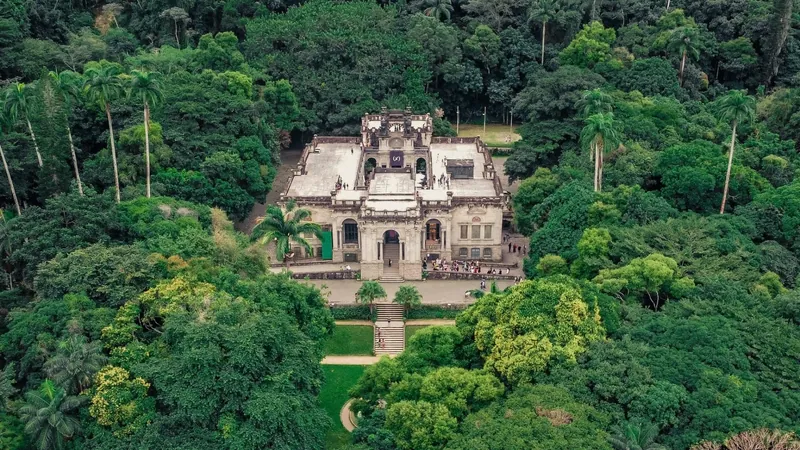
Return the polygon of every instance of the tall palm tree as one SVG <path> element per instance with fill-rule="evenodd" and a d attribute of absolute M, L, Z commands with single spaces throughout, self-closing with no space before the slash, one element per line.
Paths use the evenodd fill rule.
<path fill-rule="evenodd" d="M 146 174 L 146 197 L 151 198 L 150 165 L 150 148 L 149 135 L 150 107 L 155 105 L 161 102 L 163 98 L 159 76 L 160 74 L 156 72 L 148 72 L 135 70 L 131 72 L 130 87 L 130 96 L 135 97 L 142 101 L 144 114 L 145 146 Z"/>
<path fill-rule="evenodd" d="M 730 177 L 735 146 L 737 126 L 743 122 L 751 120 L 754 114 L 756 102 L 752 96 L 747 95 L 745 91 L 734 90 L 721 99 L 718 106 L 718 113 L 720 120 L 730 121 L 732 129 L 732 134 L 729 149 L 728 162 L 725 181 L 722 201 L 720 210 L 720 214 L 724 214 L 725 207 L 728 194 Z"/>
<path fill-rule="evenodd" d="M 54 86 L 69 110 L 71 110 L 72 101 L 77 100 L 80 95 L 83 82 L 80 75 L 71 71 L 54 72 L 50 71 L 49 76 Z M 77 158 L 69 121 L 69 114 L 66 120 L 66 129 L 70 146 L 73 165 L 79 193 L 83 197 L 83 189 L 79 171 Z"/>
<path fill-rule="evenodd" d="M 595 114 L 604 113 L 608 113 L 613 111 L 613 98 L 608 94 L 597 88 L 585 91 L 584 91 L 580 99 L 575 104 L 575 108 L 578 110 L 582 117 L 587 118 Z"/>
<path fill-rule="evenodd" d="M 25 120 L 35 149 L 39 167 L 43 167 L 43 162 L 36 138 L 29 118 L 30 100 L 32 93 L 31 88 L 23 83 L 14 83 L 6 93 L 5 106 L 5 111 L 9 119 L 13 122 L 20 116 Z"/>
<path fill-rule="evenodd" d="M 3 166 L 6 174 L 10 189 L 15 205 L 18 215 L 21 215 L 21 210 L 17 195 L 4 152 L 0 144 L 0 159 L 2 159 Z M 11 128 L 7 114 L 0 110 L 0 134 L 4 133 Z"/>
<path fill-rule="evenodd" d="M 529 8 L 528 17 L 528 22 L 536 22 L 542 24 L 541 44 L 541 60 L 540 62 L 543 66 L 545 55 L 545 43 L 547 23 L 556 18 L 557 10 L 556 0 L 533 0 Z"/>
<path fill-rule="evenodd" d="M 84 89 L 89 100 L 92 102 L 105 109 L 110 135 L 111 149 L 116 191 L 116 202 L 120 203 L 120 186 L 113 126 L 110 107 L 112 102 L 124 97 L 124 89 L 122 81 L 120 77 L 122 70 L 120 65 L 101 61 L 101 65 L 95 65 L 87 69 L 85 73 Z"/>
<path fill-rule="evenodd" d="M 699 59 L 700 52 L 697 46 L 699 42 L 699 33 L 697 28 L 692 26 L 682 26 L 672 31 L 668 45 L 668 50 L 677 53 L 681 56 L 681 60 L 679 76 L 679 82 L 682 87 L 683 83 L 683 77 L 687 56 L 695 60 Z"/>
<path fill-rule="evenodd" d="M 311 218 L 311 213 L 308 209 L 298 208 L 293 200 L 286 203 L 286 211 L 275 205 L 268 206 L 266 210 L 266 216 L 259 218 L 251 236 L 251 240 L 258 240 L 263 244 L 276 243 L 276 259 L 284 261 L 287 271 L 289 267 L 289 262 L 293 254 L 291 250 L 292 243 L 299 245 L 308 252 L 312 251 L 310 244 L 302 235 L 307 234 L 313 234 L 322 240 L 322 228 L 317 224 L 307 220 Z"/>
<path fill-rule="evenodd" d="M 363 281 L 356 294 L 356 299 L 358 303 L 368 305 L 370 308 L 370 315 L 372 315 L 375 301 L 382 298 L 386 298 L 387 295 L 383 287 L 376 281 L 369 280 Z"/>
<path fill-rule="evenodd" d="M 653 424 L 633 424 L 629 423 L 622 427 L 617 428 L 609 440 L 612 446 L 616 450 L 666 450 L 666 447 L 655 442 L 655 438 L 658 436 L 659 430 L 657 426 Z"/>
<path fill-rule="evenodd" d="M 599 113 L 589 116 L 585 121 L 585 126 L 581 132 L 580 141 L 582 146 L 587 146 L 590 150 L 590 156 L 594 162 L 594 191 L 599 193 L 602 189 L 602 179 L 604 152 L 616 148 L 619 144 L 619 137 L 618 133 L 614 127 L 613 113 L 609 112 L 607 113 Z"/>
<path fill-rule="evenodd" d="M 393 303 L 403 305 L 406 313 L 412 308 L 422 304 L 422 295 L 414 285 L 401 285 L 398 289 L 393 300 Z"/>
<path fill-rule="evenodd" d="M 449 20 L 454 9 L 452 5 L 452 0 L 425 0 L 424 4 L 426 8 L 423 13 L 428 16 L 434 17 L 439 20 Z"/>
<path fill-rule="evenodd" d="M 65 443 L 77 434 L 80 429 L 80 420 L 68 414 L 81 406 L 85 399 L 81 397 L 68 396 L 63 389 L 58 387 L 51 380 L 45 380 L 38 390 L 30 391 L 24 395 L 25 402 L 19 411 L 21 420 L 25 423 L 24 430 L 32 439 L 33 443 L 38 450 L 60 450 L 65 447 Z"/>
<path fill-rule="evenodd" d="M 102 367 L 106 362 L 107 358 L 102 354 L 102 343 L 98 341 L 87 342 L 85 336 L 72 336 L 62 343 L 56 355 L 46 361 L 44 368 L 46 373 L 55 383 L 69 392 L 77 394 L 90 387 L 93 377 Z"/>

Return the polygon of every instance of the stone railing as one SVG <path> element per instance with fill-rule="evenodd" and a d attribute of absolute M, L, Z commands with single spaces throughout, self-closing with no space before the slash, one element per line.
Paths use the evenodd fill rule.
<path fill-rule="evenodd" d="M 424 271 L 424 277 L 429 280 L 479 280 L 483 279 L 490 280 L 515 280 L 517 276 L 509 275 L 494 275 L 483 273 L 457 272 L 430 271 Z"/>
<path fill-rule="evenodd" d="M 470 144 L 478 142 L 480 138 L 478 137 L 433 137 L 431 141 L 432 144 Z"/>
<path fill-rule="evenodd" d="M 331 143 L 352 144 L 356 144 L 360 146 L 361 142 L 361 137 L 343 136 L 322 136 L 320 137 L 315 137 L 313 142 L 317 144 Z"/>
<path fill-rule="evenodd" d="M 295 279 L 338 280 L 343 280 L 358 279 L 359 272 L 355 271 L 332 271 L 330 272 L 292 273 L 292 278 Z"/>

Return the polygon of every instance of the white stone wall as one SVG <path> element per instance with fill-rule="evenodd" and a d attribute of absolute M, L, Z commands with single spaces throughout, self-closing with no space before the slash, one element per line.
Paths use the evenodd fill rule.
<path fill-rule="evenodd" d="M 453 237 L 447 241 L 451 248 L 451 259 L 465 259 L 459 252 L 459 248 L 467 248 L 467 259 L 473 259 L 471 249 L 480 248 L 480 259 L 484 260 L 501 261 L 502 257 L 501 249 L 502 243 L 502 208 L 498 206 L 491 206 L 475 205 L 469 206 L 465 205 L 453 208 L 449 237 Z M 473 226 L 480 226 L 480 238 L 473 238 Z M 491 225 L 491 234 L 489 238 L 485 237 L 485 225 Z M 464 224 L 468 227 L 465 240 L 461 235 L 461 228 Z M 491 258 L 485 258 L 485 248 L 491 249 L 492 254 Z"/>

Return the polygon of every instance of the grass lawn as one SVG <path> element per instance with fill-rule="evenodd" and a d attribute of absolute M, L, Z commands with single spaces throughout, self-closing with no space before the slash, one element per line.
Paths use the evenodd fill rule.
<path fill-rule="evenodd" d="M 326 355 L 372 355 L 373 345 L 373 327 L 369 326 L 336 326 L 332 336 L 326 341 L 325 352 Z"/>
<path fill-rule="evenodd" d="M 405 335 L 406 339 L 406 343 L 408 343 L 411 337 L 412 336 L 417 332 L 422 329 L 427 327 L 430 325 L 409 325 L 411 326 L 406 326 Z"/>
<path fill-rule="evenodd" d="M 463 137 L 468 137 L 481 136 L 481 139 L 490 147 L 496 147 L 507 148 L 511 147 L 512 143 L 521 139 L 520 135 L 516 133 L 516 126 L 513 127 L 515 131 L 511 132 L 509 125 L 499 124 L 487 124 L 485 134 L 482 124 L 460 124 L 458 136 Z M 510 142 L 506 142 L 506 137 L 510 137 Z"/>
<path fill-rule="evenodd" d="M 347 392 L 357 381 L 364 371 L 365 366 L 350 366 L 322 365 L 325 375 L 325 381 L 319 396 L 320 403 L 333 422 L 332 426 L 326 435 L 326 449 L 330 450 L 342 448 L 349 443 L 349 432 L 342 426 L 339 416 L 340 410 L 349 397 Z"/>

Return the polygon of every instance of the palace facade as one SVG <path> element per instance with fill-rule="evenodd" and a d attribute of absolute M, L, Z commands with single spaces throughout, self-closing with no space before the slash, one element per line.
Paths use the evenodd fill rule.
<path fill-rule="evenodd" d="M 300 248 L 294 249 L 295 257 L 316 258 L 343 263 L 360 262 L 362 279 L 381 279 L 389 281 L 422 279 L 423 261 L 435 259 L 501 261 L 503 213 L 506 209 L 507 199 L 493 165 L 489 150 L 479 138 L 432 137 L 432 118 L 428 115 L 414 115 L 407 111 L 384 111 L 380 114 L 366 115 L 362 120 L 361 137 L 315 137 L 305 149 L 280 200 L 282 204 L 292 199 L 301 207 L 312 211 L 311 220 L 324 228 L 323 239 L 306 235 L 314 250 L 312 254 L 300 254 Z"/>

